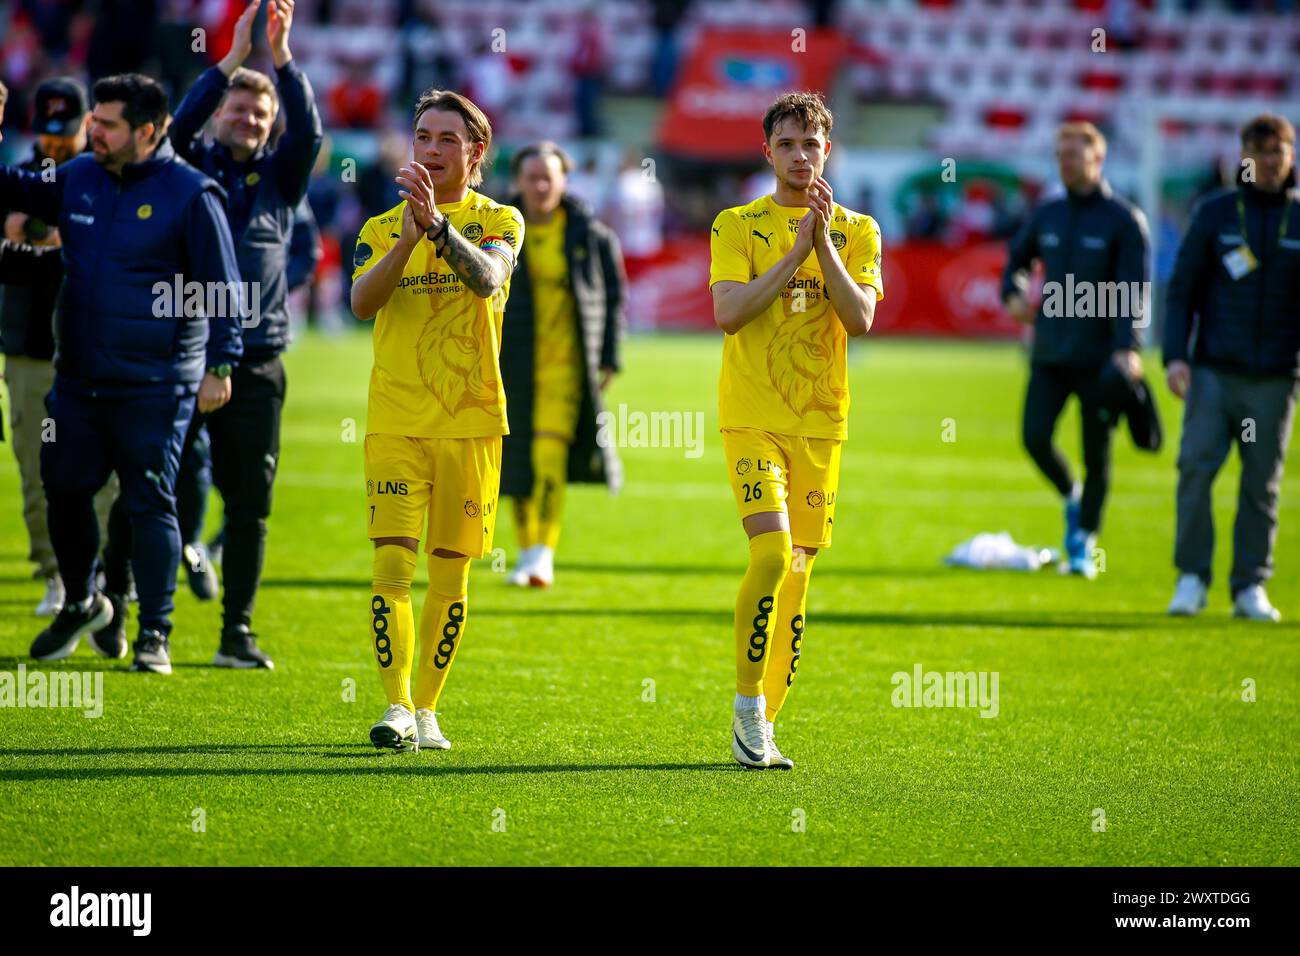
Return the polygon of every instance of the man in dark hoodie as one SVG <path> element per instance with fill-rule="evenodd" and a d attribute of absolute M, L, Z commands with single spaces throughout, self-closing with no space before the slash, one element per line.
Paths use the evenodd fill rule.
<path fill-rule="evenodd" d="M 1236 617 L 1277 622 L 1281 614 L 1271 605 L 1264 587 L 1272 573 L 1281 481 L 1300 383 L 1300 214 L 1296 214 L 1295 129 L 1281 116 L 1264 114 L 1251 119 L 1242 130 L 1242 168 L 1236 187 L 1207 196 L 1196 209 L 1181 245 L 1169 289 L 1163 348 L 1169 390 L 1186 401 L 1180 450 L 1175 563 L 1180 573 L 1169 614 L 1194 615 L 1204 608 L 1211 577 L 1214 543 L 1211 490 L 1214 481 L 1234 442 L 1242 464 L 1233 542 L 1233 563 L 1229 581 Z"/>
<path fill-rule="evenodd" d="M 1034 341 L 1023 418 L 1023 442 L 1030 456 L 1064 500 L 1066 529 L 1064 545 L 1069 571 L 1092 579 L 1096 573 L 1093 551 L 1109 486 L 1113 419 L 1102 388 L 1102 372 L 1110 362 L 1131 382 L 1141 378 L 1141 330 L 1148 322 L 1145 304 L 1150 256 L 1146 222 L 1140 211 L 1114 193 L 1101 175 L 1107 147 L 1103 135 L 1090 123 L 1067 123 L 1057 133 L 1057 159 L 1065 194 L 1037 207 L 1011 245 L 1001 293 L 1008 310 L 1018 321 L 1034 324 Z M 1085 479 L 1081 487 L 1073 481 L 1067 462 L 1052 441 L 1056 423 L 1071 394 L 1080 399 Z M 1046 267 L 1043 299 L 1036 314 L 1031 313 L 1026 298 L 1029 272 L 1036 258 Z"/>
<path fill-rule="evenodd" d="M 228 194 L 228 215 L 243 281 L 250 285 L 253 314 L 243 330 L 244 358 L 234 373 L 232 402 L 192 426 L 187 447 L 203 440 L 198 427 L 206 422 L 211 459 L 211 475 L 225 503 L 223 547 L 223 625 L 214 665 L 242 669 L 274 667 L 271 659 L 257 644 L 251 620 L 263 563 L 273 484 L 279 457 L 280 421 L 287 386 L 281 357 L 290 337 L 287 303 L 290 250 L 296 209 L 306 193 L 309 177 L 324 136 L 309 81 L 293 61 L 289 46 L 294 0 L 267 0 L 267 35 L 277 80 L 241 66 L 252 50 L 252 29 L 262 1 L 253 0 L 238 20 L 229 54 L 200 77 L 178 108 L 170 130 L 177 153 L 222 186 Z M 106 572 L 119 621 L 125 605 L 121 562 L 111 558 L 122 550 L 116 539 L 106 555 Z M 207 493 L 192 471 L 203 466 L 203 453 L 186 455 L 181 482 L 198 505 Z M 207 572 L 208 563 L 195 540 L 186 540 L 183 554 L 190 574 Z M 282 106 L 285 130 L 273 147 L 269 145 L 272 128 Z M 205 144 L 199 135 L 211 116 L 214 142 Z M 123 523 L 113 522 L 114 539 Z"/>

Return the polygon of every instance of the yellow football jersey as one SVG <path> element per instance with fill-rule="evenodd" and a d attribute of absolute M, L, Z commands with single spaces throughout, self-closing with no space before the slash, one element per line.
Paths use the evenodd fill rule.
<path fill-rule="evenodd" d="M 565 211 L 560 207 L 547 224 L 534 223 L 529 226 L 526 261 L 534 299 L 535 363 L 538 381 L 542 382 L 553 376 L 564 378 L 580 368 L 574 298 L 571 289 L 568 263 L 564 255 Z"/>
<path fill-rule="evenodd" d="M 824 292 L 822 269 L 812 251 L 770 307 L 735 334 L 725 336 L 720 385 L 720 428 L 755 428 L 778 434 L 837 439 L 847 438 L 847 416 L 850 402 L 847 381 L 847 336 Z M 801 218 L 809 212 L 808 208 L 779 206 L 770 194 L 744 206 L 726 209 L 717 216 L 711 230 L 711 285 L 721 281 L 749 282 L 773 267 L 793 246 Z M 835 204 L 830 237 L 853 282 L 875 287 L 878 300 L 882 298 L 880 229 L 873 218 Z"/>
<path fill-rule="evenodd" d="M 497 436 L 508 434 L 505 399 L 498 362 L 503 315 L 510 287 L 509 280 L 488 300 L 474 295 L 436 253 L 433 242 L 423 238 L 411 255 L 398 286 L 374 319 L 373 345 L 374 359 L 369 388 L 367 432 L 422 438 L 463 438 Z M 517 258 L 525 227 L 520 212 L 470 190 L 463 201 L 438 206 L 462 236 L 479 246 L 494 248 Z M 366 222 L 361 231 L 354 257 L 354 281 L 375 265 L 399 239 L 406 202 Z"/>

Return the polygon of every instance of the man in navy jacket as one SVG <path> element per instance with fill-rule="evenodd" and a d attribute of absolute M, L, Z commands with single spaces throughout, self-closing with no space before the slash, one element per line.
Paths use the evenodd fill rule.
<path fill-rule="evenodd" d="M 212 478 L 225 501 L 223 627 L 214 665 L 237 668 L 272 668 L 271 658 L 258 647 L 250 625 L 263 562 L 273 484 L 279 457 L 280 418 L 287 388 L 281 356 L 290 339 L 287 303 L 292 265 L 290 250 L 296 208 L 304 197 L 324 134 L 309 82 L 293 61 L 289 46 L 294 0 L 267 0 L 267 33 L 277 80 L 241 66 L 252 50 L 252 27 L 262 0 L 254 0 L 238 18 L 229 55 L 199 77 L 177 110 L 169 134 L 178 154 L 221 185 L 228 195 L 227 211 L 241 274 L 254 309 L 243 330 L 244 358 L 234 373 L 232 402 L 206 417 Z M 202 503 L 207 496 L 200 420 L 196 420 L 181 466 L 182 499 Z M 188 538 L 181 543 L 192 587 L 202 599 L 215 596 L 215 576 L 200 544 Z M 125 551 L 116 533 L 125 523 L 115 519 L 106 561 L 107 590 L 120 619 L 125 614 L 125 573 L 113 556 Z M 283 111 L 284 131 L 273 148 L 268 143 L 278 111 Z M 214 142 L 206 144 L 200 134 L 211 116 Z"/>
<path fill-rule="evenodd" d="M 243 303 L 239 272 L 219 186 L 176 156 L 164 137 L 169 114 L 166 93 L 156 81 L 135 73 L 98 80 L 90 130 L 92 154 L 75 157 L 48 176 L 0 165 L 0 204 L 57 224 L 62 237 L 65 274 L 56 327 L 55 382 L 45 402 L 51 425 L 40 456 L 50 533 L 66 592 L 65 608 L 32 644 L 31 655 L 43 661 L 69 656 L 84 634 L 105 657 L 125 657 L 127 643 L 96 634 L 112 621 L 112 604 L 94 588 L 99 533 L 92 500 L 112 472 L 117 472 L 133 528 L 132 564 L 140 602 L 140 626 L 132 669 L 171 673 L 168 638 L 180 547 L 174 493 L 181 443 L 196 408 L 211 412 L 231 399 L 230 371 L 242 355 L 240 328 Z"/>

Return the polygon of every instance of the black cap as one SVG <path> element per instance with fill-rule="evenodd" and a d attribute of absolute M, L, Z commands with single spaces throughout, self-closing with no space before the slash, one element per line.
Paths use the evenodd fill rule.
<path fill-rule="evenodd" d="M 45 82 L 37 89 L 34 100 L 35 104 L 33 125 L 35 133 L 62 136 L 74 136 L 89 109 L 87 93 L 81 83 L 69 77 L 62 77 Z"/>

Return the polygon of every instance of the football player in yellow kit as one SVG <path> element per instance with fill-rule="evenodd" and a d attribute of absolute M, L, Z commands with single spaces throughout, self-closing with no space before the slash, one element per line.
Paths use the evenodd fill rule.
<path fill-rule="evenodd" d="M 502 436 L 508 432 L 505 399 L 498 364 L 502 318 L 524 225 L 519 211 L 474 192 L 492 138 L 489 120 L 470 100 L 455 92 L 431 90 L 421 96 L 415 107 L 413 161 L 396 176 L 402 203 L 365 223 L 356 246 L 351 304 L 358 318 L 376 320 L 364 448 L 368 534 L 374 545 L 373 587 L 369 613 L 370 638 L 389 706 L 369 734 L 376 748 L 450 748 L 434 715 L 437 702 L 466 630 L 469 563 L 491 549 L 496 517 Z M 414 692 L 409 684 L 416 650 L 411 588 L 422 533 L 428 555 L 428 589 L 420 618 L 420 650 Z"/>
<path fill-rule="evenodd" d="M 737 681 L 732 730 L 732 755 L 744 766 L 793 768 L 774 743 L 774 723 L 796 675 L 805 627 L 805 600 L 815 555 L 831 543 L 842 443 L 848 436 L 847 340 L 868 332 L 882 294 L 879 226 L 872 218 L 839 205 L 822 174 L 831 146 L 832 115 L 820 97 L 807 92 L 782 95 L 765 114 L 763 152 L 776 177 L 774 193 L 718 214 L 711 231 L 711 284 L 716 324 L 726 333 L 720 382 L 720 426 L 727 465 L 751 554 L 734 613 Z"/>

